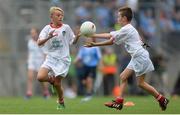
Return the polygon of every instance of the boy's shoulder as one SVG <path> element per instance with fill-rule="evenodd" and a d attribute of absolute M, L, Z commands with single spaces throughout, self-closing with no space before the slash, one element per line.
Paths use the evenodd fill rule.
<path fill-rule="evenodd" d="M 131 24 L 127 24 L 120 29 L 129 29 L 134 28 Z"/>
<path fill-rule="evenodd" d="M 48 25 L 45 25 L 43 29 L 46 30 L 50 28 L 51 28 L 50 24 L 46 24 Z"/>
<path fill-rule="evenodd" d="M 128 33 L 133 31 L 137 31 L 137 30 L 133 25 L 129 24 L 128 24 L 124 26 L 120 29 L 122 32 L 128 32 Z"/>
<path fill-rule="evenodd" d="M 72 28 L 67 24 L 65 24 L 63 23 L 62 27 L 67 30 L 72 30 Z"/>
<path fill-rule="evenodd" d="M 66 27 L 71 27 L 67 24 L 63 23 L 63 26 Z"/>

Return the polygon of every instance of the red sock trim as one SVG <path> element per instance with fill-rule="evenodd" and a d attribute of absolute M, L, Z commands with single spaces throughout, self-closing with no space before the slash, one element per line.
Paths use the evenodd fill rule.
<path fill-rule="evenodd" d="M 124 99 L 121 97 L 117 97 L 115 101 L 118 103 L 123 103 Z"/>
<path fill-rule="evenodd" d="M 156 97 L 157 101 L 159 101 L 162 97 L 162 95 L 160 94 Z"/>
<path fill-rule="evenodd" d="M 64 98 L 60 98 L 62 99 L 59 99 L 59 103 L 64 103 Z"/>

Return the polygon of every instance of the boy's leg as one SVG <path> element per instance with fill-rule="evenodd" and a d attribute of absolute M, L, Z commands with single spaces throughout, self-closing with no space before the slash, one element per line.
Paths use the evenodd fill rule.
<path fill-rule="evenodd" d="M 86 92 L 85 97 L 80 100 L 83 102 L 85 102 L 91 100 L 94 92 L 93 91 L 93 78 L 90 76 L 88 76 L 85 80 Z"/>
<path fill-rule="evenodd" d="M 146 83 L 144 79 L 145 79 L 145 74 L 144 74 L 140 76 L 138 76 L 138 86 L 145 90 L 156 98 L 159 103 L 160 106 L 163 111 L 166 110 L 167 105 L 169 101 L 168 99 L 167 99 L 163 96 L 153 87 L 147 83 Z"/>
<path fill-rule="evenodd" d="M 54 76 L 50 77 L 48 77 L 49 69 L 42 67 L 41 67 L 38 72 L 37 79 L 41 82 L 48 82 L 52 84 L 54 83 L 55 79 L 55 77 Z"/>
<path fill-rule="evenodd" d="M 118 97 L 114 100 L 111 102 L 104 103 L 106 104 L 104 105 L 111 108 L 115 108 L 121 110 L 123 107 L 123 103 L 124 99 L 122 97 L 125 89 L 127 85 L 127 81 L 128 77 L 132 75 L 133 74 L 133 70 L 127 68 L 121 73 L 120 77 L 121 81 L 122 81 L 120 85 L 120 93 L 119 97 Z"/>
<path fill-rule="evenodd" d="M 48 82 L 43 82 L 41 83 L 43 92 L 44 99 L 45 97 L 47 99 L 50 95 L 48 88 Z M 38 72 L 39 71 L 35 71 L 35 76 L 37 76 Z"/>
<path fill-rule="evenodd" d="M 127 84 L 127 79 L 132 75 L 134 71 L 130 69 L 126 68 L 120 75 L 121 82 L 120 87 L 120 95 L 118 96 L 122 97 L 126 88 Z"/>
<path fill-rule="evenodd" d="M 46 99 L 50 97 L 50 95 L 48 87 L 48 82 L 43 82 L 42 85 L 43 91 L 43 95 L 45 99 L 46 97 Z"/>
<path fill-rule="evenodd" d="M 86 79 L 86 93 L 90 95 L 92 95 L 93 91 L 93 78 L 90 76 L 89 75 Z"/>
<path fill-rule="evenodd" d="M 55 80 L 54 84 L 53 84 L 56 89 L 58 97 L 58 101 L 57 99 L 58 104 L 57 109 L 61 109 L 65 108 L 64 101 L 63 90 L 62 85 L 61 81 L 62 82 L 63 77 L 59 76 L 58 76 L 54 78 L 56 79 Z"/>
<path fill-rule="evenodd" d="M 55 81 L 55 77 L 53 76 L 48 76 L 49 70 L 49 69 L 42 67 L 39 69 L 37 76 L 37 79 L 41 82 L 48 82 L 53 85 Z M 45 95 L 49 93 L 48 88 L 46 87 L 48 87 L 46 83 L 46 85 L 42 84 L 45 86 L 43 87 L 45 92 L 43 93 L 47 93 Z"/>

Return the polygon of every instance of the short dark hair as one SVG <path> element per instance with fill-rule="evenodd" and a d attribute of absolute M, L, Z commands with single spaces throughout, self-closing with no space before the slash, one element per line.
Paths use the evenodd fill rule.
<path fill-rule="evenodd" d="M 124 16 L 126 16 L 128 21 L 130 22 L 132 20 L 133 14 L 132 9 L 129 7 L 123 7 L 119 9 L 119 13 L 120 11 L 121 13 L 122 18 Z"/>

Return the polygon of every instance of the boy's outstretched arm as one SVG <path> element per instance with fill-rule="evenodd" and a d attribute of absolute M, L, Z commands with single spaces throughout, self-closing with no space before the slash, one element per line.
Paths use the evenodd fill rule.
<path fill-rule="evenodd" d="M 40 40 L 40 37 L 37 41 L 38 46 L 40 46 L 44 45 L 47 41 L 55 36 L 57 36 L 57 34 L 54 34 L 54 31 L 56 30 L 52 30 L 49 34 L 47 38 Z"/>
<path fill-rule="evenodd" d="M 99 42 L 89 42 L 85 43 L 85 45 L 83 46 L 88 47 L 99 46 L 112 45 L 113 43 L 113 38 L 111 37 L 110 39 L 105 41 Z"/>
<path fill-rule="evenodd" d="M 96 38 L 101 38 L 110 39 L 112 37 L 110 33 L 101 33 L 99 34 L 94 34 L 91 36 L 89 37 Z"/>
<path fill-rule="evenodd" d="M 75 34 L 75 37 L 73 41 L 73 44 L 76 44 L 79 39 L 81 35 L 79 32 L 76 36 Z"/>

